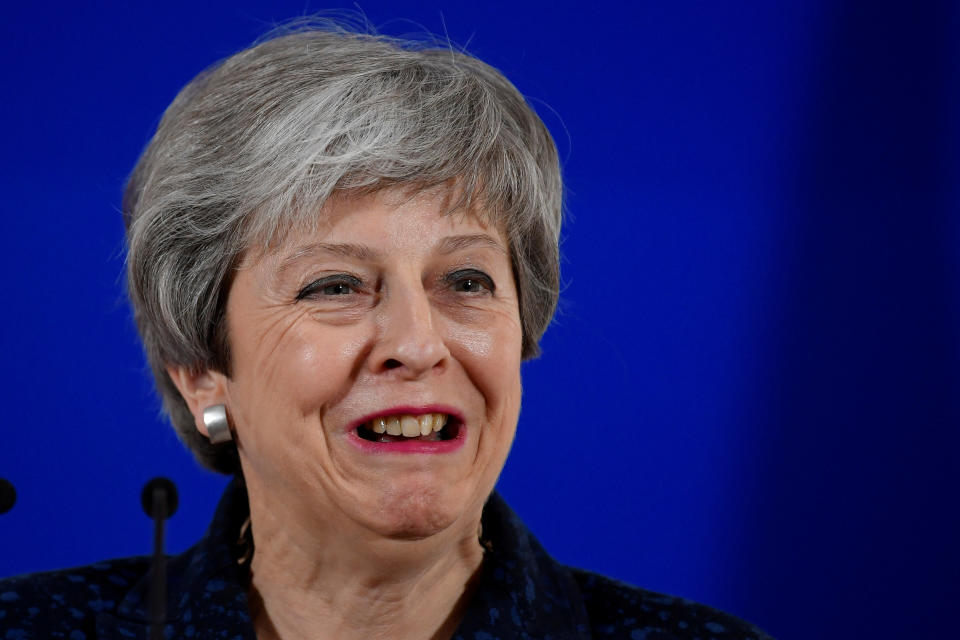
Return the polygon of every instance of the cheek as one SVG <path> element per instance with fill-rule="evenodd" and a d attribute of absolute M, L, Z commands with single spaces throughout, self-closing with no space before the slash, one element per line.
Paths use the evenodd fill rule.
<path fill-rule="evenodd" d="M 481 390 L 488 403 L 488 411 L 496 413 L 513 411 L 513 405 L 519 405 L 520 372 L 522 341 L 522 334 L 519 321 L 514 312 L 488 315 L 485 322 L 466 325 L 456 324 L 449 329 L 452 356 L 462 364 L 475 385 Z"/>
<path fill-rule="evenodd" d="M 254 342 L 255 346 L 246 362 L 237 362 L 237 381 L 241 384 L 235 396 L 240 403 L 252 400 L 258 403 L 249 416 L 259 424 L 272 422 L 275 418 L 306 417 L 313 416 L 347 393 L 358 361 L 367 343 L 364 332 L 356 327 L 336 327 L 322 326 L 305 319 L 286 328 L 278 335 L 264 335 Z"/>
<path fill-rule="evenodd" d="M 368 347 L 367 333 L 355 326 L 350 328 L 338 327 L 324 327 L 312 325 L 291 338 L 285 348 L 285 354 L 281 358 L 289 364 L 280 363 L 286 369 L 285 384 L 297 398 L 299 407 L 304 414 L 313 414 L 338 401 L 349 393 L 356 373 L 357 364 Z"/>
<path fill-rule="evenodd" d="M 452 323 L 447 331 L 451 351 L 461 360 L 473 362 L 486 367 L 497 367 L 501 369 L 515 363 L 519 366 L 522 343 L 522 335 L 518 321 L 507 315 L 488 315 L 481 322 L 461 323 Z"/>

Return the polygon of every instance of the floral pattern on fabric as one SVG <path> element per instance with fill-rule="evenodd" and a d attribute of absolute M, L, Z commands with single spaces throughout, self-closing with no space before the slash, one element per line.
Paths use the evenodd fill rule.
<path fill-rule="evenodd" d="M 491 495 L 483 516 L 484 541 L 488 547 L 477 589 L 453 640 L 577 640 L 600 639 L 645 640 L 772 640 L 766 634 L 739 619 L 703 605 L 643 590 L 585 571 L 565 567 L 552 559 L 498 494 Z M 0 640 L 148 640 L 149 630 L 147 607 L 150 578 L 150 558 L 138 557 L 100 563 L 79 568 L 0 579 Z M 168 639 L 255 640 L 246 592 L 248 573 L 237 564 L 236 535 L 248 513 L 246 491 L 237 479 L 227 488 L 205 537 L 192 548 L 168 561 L 168 619 L 163 636 Z"/>

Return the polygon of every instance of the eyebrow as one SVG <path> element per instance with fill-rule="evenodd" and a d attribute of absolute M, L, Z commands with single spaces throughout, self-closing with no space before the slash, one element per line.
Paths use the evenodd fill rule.
<path fill-rule="evenodd" d="M 361 261 L 369 261 L 380 255 L 364 245 L 349 243 L 328 243 L 318 242 L 299 247 L 281 261 L 279 269 L 282 272 L 290 268 L 295 262 L 304 257 L 323 253 L 355 259 Z"/>
<path fill-rule="evenodd" d="M 438 251 L 442 254 L 447 254 L 477 246 L 484 246 L 506 254 L 507 250 L 501 243 L 493 237 L 487 234 L 470 234 L 466 235 L 449 236 L 442 239 L 438 245 Z"/>
<path fill-rule="evenodd" d="M 287 270 L 298 260 L 306 256 L 324 253 L 364 261 L 370 261 L 378 258 L 380 253 L 364 245 L 352 243 L 330 243 L 318 242 L 299 247 L 282 260 L 279 268 L 281 272 Z M 478 246 L 490 248 L 507 255 L 507 249 L 495 238 L 487 234 L 480 233 L 451 236 L 444 237 L 437 245 L 437 250 L 440 254 L 445 255 Z"/>

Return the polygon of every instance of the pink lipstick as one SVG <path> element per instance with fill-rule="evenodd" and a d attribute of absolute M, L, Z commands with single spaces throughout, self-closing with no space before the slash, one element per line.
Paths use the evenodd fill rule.
<path fill-rule="evenodd" d="M 463 446 L 466 436 L 466 427 L 460 412 L 450 406 L 436 405 L 427 406 L 397 406 L 375 412 L 351 422 L 347 427 L 348 439 L 363 452 L 377 454 L 400 453 L 437 454 L 453 452 Z M 371 421 L 380 418 L 399 416 L 410 416 L 419 417 L 428 414 L 446 414 L 447 422 L 440 431 L 435 431 L 427 435 L 412 437 L 382 433 L 375 433 L 370 427 Z"/>

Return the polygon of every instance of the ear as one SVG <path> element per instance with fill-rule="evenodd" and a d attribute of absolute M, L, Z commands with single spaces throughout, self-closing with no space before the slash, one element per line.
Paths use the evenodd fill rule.
<path fill-rule="evenodd" d="M 167 372 L 172 381 L 186 402 L 194 418 L 196 429 L 206 437 L 210 437 L 203 419 L 203 412 L 205 408 L 219 404 L 226 404 L 226 376 L 219 372 L 209 370 L 195 371 L 185 367 L 172 365 L 166 367 Z"/>

